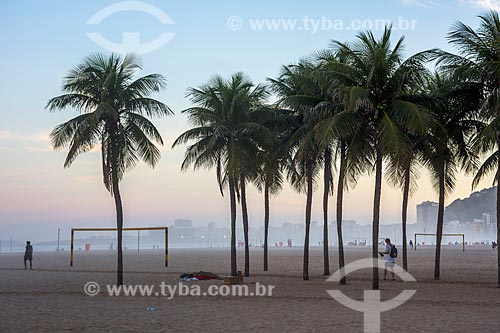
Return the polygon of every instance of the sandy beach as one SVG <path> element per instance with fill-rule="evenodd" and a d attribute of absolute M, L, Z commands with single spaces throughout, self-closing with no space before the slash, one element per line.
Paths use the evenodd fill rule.
<path fill-rule="evenodd" d="M 257 297 L 229 296 L 177 296 L 171 299 L 160 296 L 110 296 L 102 290 L 96 297 L 87 296 L 82 289 L 86 282 L 95 281 L 102 286 L 115 283 L 115 253 L 110 251 L 76 252 L 74 267 L 69 267 L 69 252 L 49 253 L 35 253 L 34 270 L 23 270 L 21 254 L 0 254 L 0 332 L 56 332 L 75 331 L 98 332 L 102 331 L 125 332 L 193 331 L 202 328 L 207 331 L 246 331 L 363 332 L 363 314 L 344 307 L 331 298 L 326 291 L 330 289 L 339 289 L 351 298 L 362 299 L 363 289 L 370 289 L 370 270 L 360 270 L 349 275 L 348 285 L 340 287 L 322 276 L 322 253 L 320 248 L 313 248 L 311 255 L 311 281 L 302 281 L 301 276 L 302 249 L 298 248 L 271 248 L 270 272 L 262 272 L 262 249 L 251 250 L 252 276 L 244 281 L 251 287 L 256 283 L 275 286 L 272 296 Z M 464 254 L 458 247 L 444 247 L 442 262 L 442 281 L 432 281 L 433 263 L 433 248 L 419 248 L 417 252 L 411 251 L 409 257 L 410 273 L 417 279 L 417 283 L 381 281 L 382 299 L 394 298 L 402 289 L 416 289 L 417 293 L 407 303 L 382 315 L 382 332 L 496 332 L 500 324 L 500 289 L 495 285 L 496 255 L 488 246 L 468 247 Z M 180 273 L 204 270 L 227 276 L 229 267 L 229 249 L 171 249 L 169 268 L 162 267 L 162 250 L 125 251 L 125 284 L 159 285 L 163 281 L 167 284 L 178 284 Z M 369 257 L 369 248 L 347 248 L 347 262 Z M 222 281 L 193 281 L 183 283 L 188 285 L 199 284 L 204 291 L 212 284 L 222 285 Z M 332 251 L 332 273 L 336 264 L 336 252 Z M 239 265 L 244 261 L 240 255 Z"/>

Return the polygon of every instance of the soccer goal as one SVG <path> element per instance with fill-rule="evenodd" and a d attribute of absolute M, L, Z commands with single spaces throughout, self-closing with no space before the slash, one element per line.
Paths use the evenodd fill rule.
<path fill-rule="evenodd" d="M 70 266 L 73 266 L 74 260 L 74 240 L 75 232 L 98 231 L 117 231 L 117 228 L 72 228 L 71 231 L 70 255 Z M 139 227 L 137 228 L 123 228 L 122 231 L 137 231 L 139 232 L 143 230 L 164 230 L 165 234 L 165 254 L 164 252 L 165 267 L 168 267 L 168 227 Z"/>
<path fill-rule="evenodd" d="M 464 253 L 465 251 L 465 235 L 463 234 L 444 234 L 441 236 L 446 237 L 462 237 L 462 246 Z M 436 237 L 437 235 L 438 234 L 420 233 L 415 233 L 414 238 L 414 246 L 415 252 L 417 249 L 417 236 L 432 236 Z"/>

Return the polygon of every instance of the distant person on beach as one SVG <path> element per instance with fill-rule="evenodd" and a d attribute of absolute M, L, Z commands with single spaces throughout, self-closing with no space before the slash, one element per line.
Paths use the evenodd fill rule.
<path fill-rule="evenodd" d="M 33 260 L 32 256 L 33 252 L 33 248 L 30 242 L 31 241 L 27 241 L 26 244 L 24 258 L 24 266 L 26 270 L 27 268 L 27 261 L 29 260 L 30 265 L 30 269 L 32 269 L 32 260 Z"/>
<path fill-rule="evenodd" d="M 412 249 L 413 247 L 413 243 L 411 239 L 409 242 L 409 245 Z"/>
<path fill-rule="evenodd" d="M 495 250 L 498 245 L 497 244 L 495 241 L 492 241 L 492 249 Z"/>
<path fill-rule="evenodd" d="M 385 240 L 385 252 L 379 252 L 380 255 L 383 256 L 385 255 L 385 261 L 384 280 L 386 280 L 388 271 L 390 270 L 392 274 L 392 282 L 393 280 L 394 282 L 395 278 L 394 268 L 397 256 L 397 250 L 395 245 L 391 243 L 391 239 L 387 238 Z"/>

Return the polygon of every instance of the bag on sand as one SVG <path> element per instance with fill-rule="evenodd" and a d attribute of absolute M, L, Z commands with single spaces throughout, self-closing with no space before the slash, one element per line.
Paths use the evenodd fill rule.
<path fill-rule="evenodd" d="M 395 245 L 393 244 L 391 244 L 391 248 L 390 255 L 391 258 L 397 258 L 398 254 L 398 251 Z"/>

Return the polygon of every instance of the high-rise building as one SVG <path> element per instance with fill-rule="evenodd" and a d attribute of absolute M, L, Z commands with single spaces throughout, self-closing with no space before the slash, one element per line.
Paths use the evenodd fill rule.
<path fill-rule="evenodd" d="M 418 205 L 417 206 L 417 223 L 416 228 L 417 232 L 422 233 L 436 233 L 437 224 L 438 208 L 438 203 L 426 201 Z"/>

